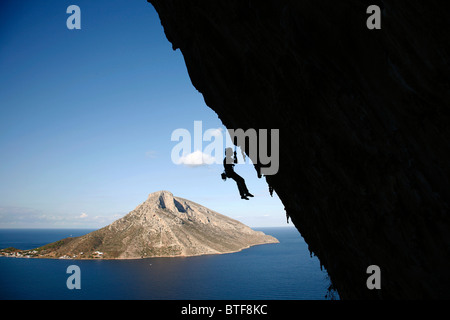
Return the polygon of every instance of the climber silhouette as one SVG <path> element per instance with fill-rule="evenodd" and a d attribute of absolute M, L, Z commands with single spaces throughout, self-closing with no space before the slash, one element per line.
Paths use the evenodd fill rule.
<path fill-rule="evenodd" d="M 241 197 L 241 199 L 250 200 L 246 197 L 254 197 L 248 190 L 245 183 L 245 180 L 235 172 L 233 166 L 234 168 L 235 163 L 237 163 L 237 159 L 236 152 L 233 153 L 233 149 L 231 148 L 226 148 L 225 153 L 226 157 L 225 157 L 223 162 L 226 176 L 236 181 Z"/>

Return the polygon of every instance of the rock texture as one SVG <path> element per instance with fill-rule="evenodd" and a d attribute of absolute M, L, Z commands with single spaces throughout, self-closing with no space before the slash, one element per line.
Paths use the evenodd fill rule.
<path fill-rule="evenodd" d="M 203 94 L 206 104 L 216 112 L 227 128 L 280 129 L 280 169 L 277 175 L 265 177 L 285 205 L 287 213 L 328 272 L 341 298 L 449 298 L 450 274 L 448 270 L 450 259 L 449 205 L 450 193 L 450 63 L 449 37 L 450 23 L 441 1 L 403 0 L 366 1 L 286 0 L 231 0 L 221 1 L 199 0 L 149 0 L 159 14 L 166 35 L 174 49 L 181 49 L 193 85 Z M 367 8 L 374 4 L 382 8 L 382 30 L 366 29 Z M 381 268 L 381 290 L 367 290 L 367 266 L 374 264 Z"/>
<path fill-rule="evenodd" d="M 134 259 L 138 258 L 155 257 L 192 256 L 198 255 L 236 252 L 251 246 L 279 242 L 275 238 L 259 231 L 255 231 L 239 222 L 186 199 L 175 197 L 169 191 L 161 191 L 150 194 L 147 200 L 124 217 L 103 228 L 83 236 L 75 238 L 67 238 L 40 248 L 38 252 L 40 257 L 64 258 L 77 258 Z"/>

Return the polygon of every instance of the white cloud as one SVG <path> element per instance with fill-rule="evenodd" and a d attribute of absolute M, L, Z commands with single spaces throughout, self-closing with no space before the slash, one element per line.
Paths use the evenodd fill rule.
<path fill-rule="evenodd" d="M 195 167 L 209 165 L 215 162 L 215 158 L 198 150 L 194 152 L 181 157 L 179 161 L 180 164 L 183 164 L 190 167 Z"/>
<path fill-rule="evenodd" d="M 77 213 L 60 213 L 56 214 L 52 213 L 47 213 L 37 209 L 22 207 L 12 207 L 0 206 L 0 228 L 64 228 L 69 226 L 76 228 L 100 228 L 111 223 L 127 213 L 114 213 L 96 216 L 89 215 L 85 212 Z"/>

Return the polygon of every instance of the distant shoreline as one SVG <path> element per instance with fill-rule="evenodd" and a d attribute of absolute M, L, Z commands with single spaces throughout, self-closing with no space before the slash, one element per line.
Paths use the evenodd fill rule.
<path fill-rule="evenodd" d="M 36 249 L 23 250 L 14 248 L 10 248 L 0 249 L 0 257 L 11 258 L 34 259 L 62 260 L 72 260 L 95 261 L 106 260 L 110 261 L 115 260 L 139 260 L 155 258 L 185 258 L 202 256 L 215 255 L 220 255 L 236 253 L 256 246 L 274 244 L 278 244 L 280 243 L 278 239 L 274 238 L 278 242 L 262 243 L 256 244 L 245 247 L 238 250 L 226 252 L 208 253 L 197 254 L 189 255 L 167 255 L 155 256 L 136 258 L 111 258 L 95 257 L 93 258 L 63 257 L 35 256 L 35 253 L 31 253 L 34 255 L 26 254 L 30 251 L 36 251 Z M 9 249 L 16 249 L 11 253 L 3 251 Z"/>

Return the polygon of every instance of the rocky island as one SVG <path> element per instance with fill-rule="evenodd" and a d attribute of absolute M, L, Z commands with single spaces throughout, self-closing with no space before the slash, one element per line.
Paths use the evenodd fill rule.
<path fill-rule="evenodd" d="M 189 200 L 177 197 L 167 191 L 159 191 L 149 195 L 147 200 L 138 206 L 131 212 L 107 226 L 95 231 L 79 237 L 69 237 L 41 247 L 29 250 L 22 250 L 11 248 L 0 250 L 0 255 L 17 257 L 69 259 L 136 259 L 150 257 L 163 257 L 192 256 L 210 254 L 218 254 L 236 252 L 254 245 L 278 243 L 277 239 L 262 232 L 254 230 L 238 221 L 225 216 Z"/>

